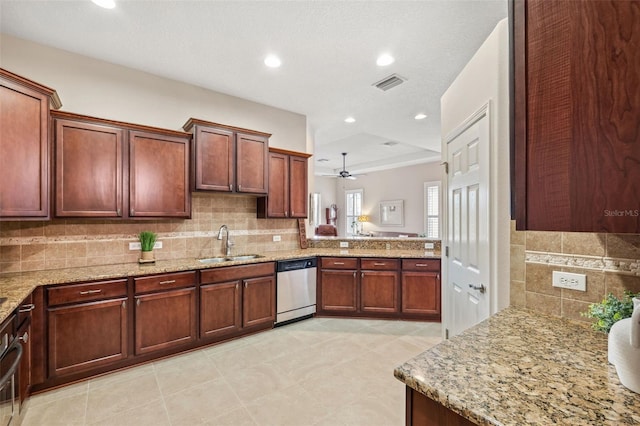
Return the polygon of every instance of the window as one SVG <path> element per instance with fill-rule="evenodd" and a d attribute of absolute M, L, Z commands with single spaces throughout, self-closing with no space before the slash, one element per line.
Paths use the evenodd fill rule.
<path fill-rule="evenodd" d="M 436 239 L 440 239 L 440 182 L 424 182 L 424 201 L 425 223 L 425 234 L 427 238 Z"/>
<path fill-rule="evenodd" d="M 345 191 L 345 208 L 346 218 L 345 227 L 347 235 L 357 235 L 358 233 L 359 225 L 357 219 L 362 213 L 363 193 L 363 189 L 358 189 L 354 190 L 349 190 Z"/>

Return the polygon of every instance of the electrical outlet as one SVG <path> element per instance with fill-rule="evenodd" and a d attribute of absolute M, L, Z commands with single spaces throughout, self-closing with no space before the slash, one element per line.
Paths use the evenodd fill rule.
<path fill-rule="evenodd" d="M 426 249 L 434 249 L 434 243 L 430 242 L 426 243 L 424 245 L 425 250 Z"/>
<path fill-rule="evenodd" d="M 340 244 L 340 248 L 347 248 L 349 247 L 349 243 L 345 241 L 341 241 Z"/>
<path fill-rule="evenodd" d="M 156 249 L 162 249 L 163 245 L 162 241 L 156 241 L 153 248 Z"/>
<path fill-rule="evenodd" d="M 390 243 L 386 243 L 386 250 L 390 250 L 391 246 Z"/>
<path fill-rule="evenodd" d="M 579 274 L 556 271 L 553 271 L 552 276 L 552 283 L 553 287 L 565 288 L 568 289 L 582 291 L 586 291 L 586 274 Z"/>
<path fill-rule="evenodd" d="M 134 250 L 141 250 L 141 243 L 139 242 L 130 242 L 129 245 L 129 250 L 133 251 Z"/>
<path fill-rule="evenodd" d="M 275 242 L 280 242 L 281 240 L 281 236 L 279 235 L 274 235 L 272 241 Z"/>

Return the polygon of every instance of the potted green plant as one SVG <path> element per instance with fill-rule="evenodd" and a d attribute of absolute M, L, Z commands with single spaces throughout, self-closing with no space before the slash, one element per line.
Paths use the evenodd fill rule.
<path fill-rule="evenodd" d="M 153 249 L 158 235 L 150 231 L 143 231 L 139 233 L 138 238 L 141 245 L 141 256 L 140 263 L 153 262 L 154 260 Z"/>
<path fill-rule="evenodd" d="M 608 334 L 613 324 L 620 320 L 631 317 L 634 309 L 633 301 L 633 297 L 638 297 L 640 294 L 636 295 L 629 291 L 625 291 L 623 297 L 619 298 L 610 293 L 604 298 L 602 302 L 589 305 L 587 312 L 581 314 L 585 317 L 597 319 L 592 325 L 595 330 L 604 332 Z"/>

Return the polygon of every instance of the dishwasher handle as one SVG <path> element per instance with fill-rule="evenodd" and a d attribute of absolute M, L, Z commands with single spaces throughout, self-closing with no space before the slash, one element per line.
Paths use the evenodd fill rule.
<path fill-rule="evenodd" d="M 23 348 L 19 340 L 21 339 L 15 338 L 12 343 L 6 351 L 2 354 L 2 358 L 6 357 L 11 351 L 16 350 L 18 351 L 16 358 L 5 374 L 0 379 L 0 389 L 4 388 L 7 383 L 16 372 L 21 360 L 23 352 Z"/>

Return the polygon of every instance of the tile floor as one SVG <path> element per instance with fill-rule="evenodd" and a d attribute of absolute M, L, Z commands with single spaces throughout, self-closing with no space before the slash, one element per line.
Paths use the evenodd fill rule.
<path fill-rule="evenodd" d="M 392 374 L 396 366 L 440 342 L 441 327 L 439 323 L 350 319 L 314 318 L 261 333 L 86 381 L 30 397 L 22 426 L 77 425 L 149 426 L 172 425 L 333 425 L 404 425 L 405 387 Z"/>

